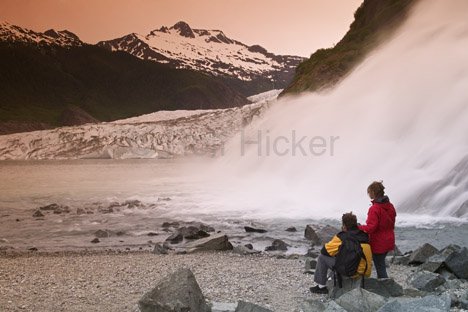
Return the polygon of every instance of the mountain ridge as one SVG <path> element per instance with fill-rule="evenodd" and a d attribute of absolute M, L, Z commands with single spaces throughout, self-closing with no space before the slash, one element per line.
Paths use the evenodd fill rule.
<path fill-rule="evenodd" d="M 304 58 L 299 56 L 283 55 L 275 55 L 259 45 L 249 46 L 237 40 L 232 39 L 225 35 L 222 30 L 193 29 L 186 22 L 180 21 L 170 27 L 163 26 L 150 32 L 146 35 L 131 33 L 118 38 L 98 42 L 97 45 L 112 51 L 123 51 L 142 59 L 167 64 L 176 68 L 182 68 L 195 70 L 218 77 L 235 88 L 239 88 L 239 83 L 233 83 L 231 79 L 236 79 L 248 86 L 239 89 L 244 95 L 248 96 L 266 91 L 270 89 L 281 89 L 288 85 L 292 78 L 296 67 Z"/>
<path fill-rule="evenodd" d="M 0 26 L 0 100 L 0 134 L 37 130 L 67 125 L 77 125 L 92 122 L 113 120 L 127 118 L 160 110 L 193 109 L 205 109 L 235 107 L 248 103 L 247 99 L 238 91 L 208 75 L 185 69 L 176 69 L 166 65 L 142 60 L 123 52 L 112 52 L 94 45 L 85 44 L 72 32 L 51 30 L 41 33 L 2 22 Z"/>
<path fill-rule="evenodd" d="M 344 36 L 334 47 L 323 49 L 319 49 L 310 56 L 310 58 L 304 61 L 298 66 L 294 77 L 292 81 L 284 90 L 280 96 L 295 94 L 307 91 L 310 92 L 318 92 L 327 90 L 332 88 L 338 84 L 365 58 L 367 54 L 378 46 L 382 37 L 386 37 L 391 36 L 396 29 L 406 20 L 410 10 L 419 0 L 364 0 L 354 15 L 354 19 L 348 31 Z"/>

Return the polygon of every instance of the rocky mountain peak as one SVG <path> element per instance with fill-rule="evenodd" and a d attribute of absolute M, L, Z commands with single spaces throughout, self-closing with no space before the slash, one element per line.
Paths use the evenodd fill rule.
<path fill-rule="evenodd" d="M 179 21 L 170 28 L 171 29 L 177 30 L 181 36 L 187 37 L 190 38 L 195 38 L 195 35 L 192 29 L 187 23 L 183 21 Z"/>
<path fill-rule="evenodd" d="M 61 31 L 57 31 L 53 29 L 50 29 L 44 32 L 44 33 L 32 31 L 32 30 L 13 25 L 6 22 L 0 22 L 0 41 L 11 42 L 18 42 L 30 44 L 50 45 L 54 45 L 66 47 L 75 46 L 79 46 L 83 45 L 83 43 L 78 36 L 71 32 L 66 30 Z"/>

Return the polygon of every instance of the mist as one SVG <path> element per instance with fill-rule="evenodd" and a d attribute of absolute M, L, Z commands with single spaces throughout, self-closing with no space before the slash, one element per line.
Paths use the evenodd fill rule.
<path fill-rule="evenodd" d="M 370 203 L 366 191 L 368 184 L 375 180 L 383 180 L 387 193 L 400 214 L 406 214 L 418 217 L 442 217 L 467 219 L 468 214 L 468 74 L 468 2 L 461 0 L 439 1 L 420 1 L 402 27 L 389 39 L 371 54 L 349 76 L 330 92 L 283 98 L 274 105 L 264 118 L 253 123 L 225 146 L 224 156 L 217 161 L 207 176 L 225 190 L 218 195 L 226 210 L 243 212 L 249 215 L 268 218 L 282 217 L 301 218 L 335 218 L 346 212 L 352 211 L 364 218 Z M 298 137 L 306 137 L 303 145 L 307 155 L 298 150 L 293 156 L 291 145 L 287 146 L 285 139 L 277 140 L 277 147 L 281 154 L 273 151 L 272 142 L 282 136 L 291 141 L 293 133 Z M 313 138 L 317 144 L 314 154 L 308 147 Z"/>

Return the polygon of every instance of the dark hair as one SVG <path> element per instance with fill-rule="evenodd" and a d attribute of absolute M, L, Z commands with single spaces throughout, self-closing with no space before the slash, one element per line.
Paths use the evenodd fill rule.
<path fill-rule="evenodd" d="M 385 188 L 383 184 L 383 181 L 374 181 L 368 186 L 367 191 L 369 195 L 372 199 L 376 199 L 377 198 L 382 197 L 386 194 L 384 192 Z"/>
<path fill-rule="evenodd" d="M 353 228 L 357 227 L 357 217 L 351 212 L 350 212 L 342 215 L 342 223 L 348 230 Z"/>

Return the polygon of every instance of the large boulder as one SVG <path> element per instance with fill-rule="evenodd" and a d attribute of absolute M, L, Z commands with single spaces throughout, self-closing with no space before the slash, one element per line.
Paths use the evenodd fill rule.
<path fill-rule="evenodd" d="M 199 286 L 192 272 L 188 269 L 181 269 L 166 277 L 156 285 L 153 289 L 148 292 L 139 300 L 138 304 L 141 312 L 179 312 L 183 311 L 198 312 L 207 312 L 210 310 L 207 304 Z"/>
<path fill-rule="evenodd" d="M 418 265 L 423 263 L 430 257 L 438 253 L 438 249 L 431 245 L 427 243 L 425 243 L 425 244 L 414 251 L 410 256 L 409 260 L 409 264 L 416 264 Z"/>
<path fill-rule="evenodd" d="M 304 236 L 307 240 L 310 240 L 312 245 L 320 245 L 321 243 L 321 241 L 312 225 L 307 225 L 305 229 Z"/>
<path fill-rule="evenodd" d="M 304 235 L 306 239 L 310 240 L 312 245 L 320 245 L 325 243 L 329 241 L 333 238 L 333 236 L 340 232 L 340 230 L 332 226 L 328 225 L 323 226 L 319 225 L 314 225 L 310 224 L 306 226 L 305 230 Z"/>
<path fill-rule="evenodd" d="M 319 227 L 317 231 L 317 235 L 318 235 L 322 243 L 323 244 L 329 242 L 334 236 L 340 232 L 341 231 L 337 228 L 329 225 L 325 225 L 324 227 Z"/>
<path fill-rule="evenodd" d="M 464 279 L 468 279 L 468 250 L 466 247 L 458 251 L 454 251 L 449 255 L 445 261 L 445 264 L 449 270 L 453 272 L 457 278 Z"/>
<path fill-rule="evenodd" d="M 342 296 L 335 300 L 339 305 L 349 312 L 362 312 L 364 311 L 369 312 L 373 312 L 378 310 L 386 303 L 385 298 L 377 294 L 373 293 L 361 288 L 356 288 L 347 293 L 343 294 Z"/>
<path fill-rule="evenodd" d="M 235 311 L 236 312 L 272 312 L 272 311 L 268 309 L 252 303 L 247 302 L 240 300 Z"/>
<path fill-rule="evenodd" d="M 438 253 L 428 258 L 420 267 L 422 269 L 427 271 L 441 273 L 445 268 L 447 259 L 453 259 L 457 257 L 455 256 L 451 257 L 452 254 L 463 251 L 461 247 L 457 245 L 451 244 L 443 249 Z"/>
<path fill-rule="evenodd" d="M 396 298 L 388 301 L 378 312 L 405 312 L 422 311 L 435 312 L 450 311 L 451 301 L 450 296 L 445 294 L 441 296 L 431 295 L 420 298 Z"/>
<path fill-rule="evenodd" d="M 413 287 L 419 290 L 430 292 L 434 291 L 438 287 L 445 283 L 445 279 L 440 275 L 435 273 L 429 272 L 421 271 L 413 274 L 408 277 L 407 282 Z"/>
<path fill-rule="evenodd" d="M 365 280 L 365 289 L 369 291 L 380 295 L 387 298 L 390 297 L 396 297 L 403 296 L 404 292 L 403 287 L 390 278 L 382 279 L 369 278 Z"/>
<path fill-rule="evenodd" d="M 229 240 L 227 236 L 223 234 L 216 234 L 209 237 L 189 242 L 188 242 L 183 246 L 187 251 L 189 253 L 204 251 L 221 251 L 232 250 L 233 247 Z"/>

